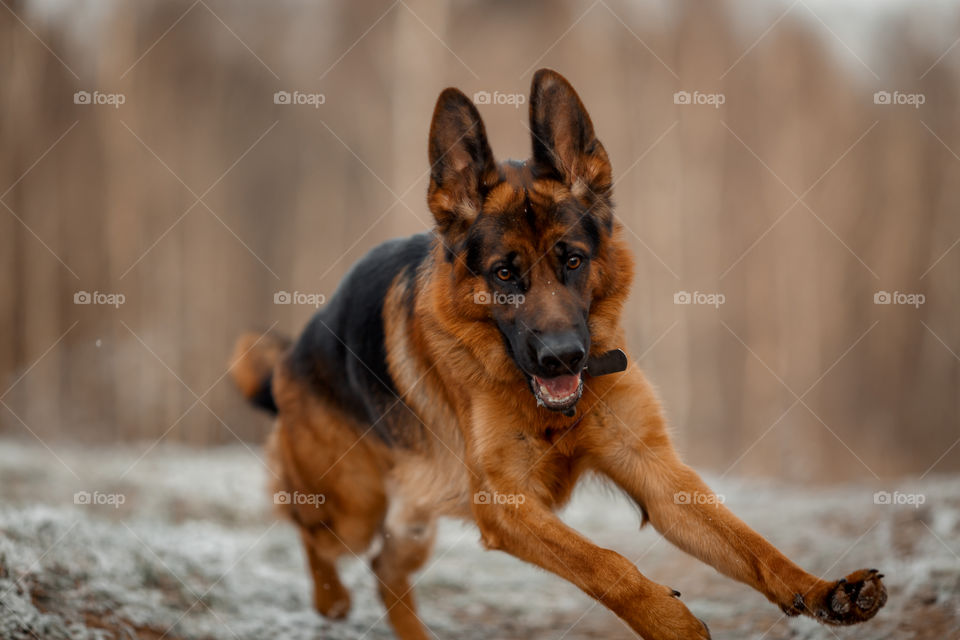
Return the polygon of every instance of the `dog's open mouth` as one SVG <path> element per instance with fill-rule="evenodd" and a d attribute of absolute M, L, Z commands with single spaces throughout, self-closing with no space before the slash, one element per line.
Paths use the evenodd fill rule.
<path fill-rule="evenodd" d="M 551 378 L 543 378 L 536 376 L 532 376 L 531 385 L 534 394 L 539 404 L 553 411 L 566 411 L 572 409 L 581 397 L 583 386 L 581 373 L 571 375 L 559 376 Z"/>

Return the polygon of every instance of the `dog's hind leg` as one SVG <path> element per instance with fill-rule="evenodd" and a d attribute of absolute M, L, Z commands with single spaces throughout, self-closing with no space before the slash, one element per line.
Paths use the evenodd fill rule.
<path fill-rule="evenodd" d="M 274 389 L 280 413 L 274 432 L 267 444 L 267 450 L 276 481 L 274 499 L 283 514 L 297 525 L 303 542 L 314 587 L 314 604 L 319 613 L 334 619 L 346 617 L 351 598 L 337 575 L 336 559 L 345 554 L 355 555 L 365 552 L 375 537 L 386 514 L 386 501 L 381 470 L 386 464 L 363 437 L 362 426 L 354 424 L 304 385 L 289 377 L 282 366 L 275 373 Z"/>
<path fill-rule="evenodd" d="M 428 512 L 406 506 L 402 498 L 396 497 L 391 502 L 383 529 L 383 547 L 372 562 L 372 568 L 378 580 L 378 591 L 396 635 L 402 640 L 425 640 L 430 637 L 418 615 L 416 609 L 410 575 L 422 567 L 429 556 L 434 541 L 436 529 L 435 522 Z"/>
<path fill-rule="evenodd" d="M 332 619 L 341 619 L 346 617 L 350 608 L 350 594 L 340 580 L 336 566 L 336 550 L 325 544 L 322 535 L 317 535 L 301 527 L 301 536 L 309 564 L 310 571 L 314 586 L 314 606 L 317 611 L 326 617 Z"/>

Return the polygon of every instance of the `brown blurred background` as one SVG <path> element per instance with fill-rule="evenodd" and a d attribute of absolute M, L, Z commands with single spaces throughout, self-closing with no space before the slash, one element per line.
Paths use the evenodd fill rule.
<path fill-rule="evenodd" d="M 58 442 L 178 441 L 202 446 L 263 439 L 268 421 L 247 408 L 224 375 L 233 339 L 249 327 L 297 333 L 315 308 L 273 304 L 276 291 L 330 294 L 351 263 L 381 240 L 426 229 L 426 136 L 434 100 L 444 86 L 526 97 L 533 70 L 553 66 L 577 87 L 613 160 L 618 210 L 637 258 L 635 286 L 626 316 L 630 347 L 660 391 L 681 447 L 696 466 L 739 475 L 774 475 L 811 482 L 960 470 L 960 311 L 957 278 L 960 261 L 960 145 L 958 88 L 960 17 L 947 3 L 785 2 L 348 2 L 157 1 L 73 3 L 5 0 L 0 24 L 0 437 L 38 438 L 55 452 Z M 527 158 L 526 105 L 480 105 L 497 156 Z M 721 307 L 673 304 L 680 291 L 723 294 Z M 74 304 L 77 292 L 122 293 L 121 306 Z M 875 104 L 876 91 L 923 94 L 923 105 Z M 874 304 L 879 291 L 924 295 L 921 306 Z M 677 91 L 722 94 L 722 106 L 674 103 Z M 74 103 L 77 91 L 123 94 L 123 105 Z M 275 104 L 276 91 L 323 94 L 323 104 Z"/>

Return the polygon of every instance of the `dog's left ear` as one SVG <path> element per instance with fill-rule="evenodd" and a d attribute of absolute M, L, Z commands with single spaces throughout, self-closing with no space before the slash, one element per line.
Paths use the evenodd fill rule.
<path fill-rule="evenodd" d="M 540 69 L 535 74 L 532 82 L 529 114 L 533 148 L 533 158 L 538 171 L 566 184 L 574 195 L 592 204 L 609 204 L 612 188 L 612 171 L 606 151 L 595 135 L 591 119 L 575 90 L 563 76 L 550 69 Z"/>

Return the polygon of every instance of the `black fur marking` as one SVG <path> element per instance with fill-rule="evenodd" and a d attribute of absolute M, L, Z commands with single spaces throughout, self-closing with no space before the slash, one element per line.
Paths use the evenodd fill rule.
<path fill-rule="evenodd" d="M 272 393 L 272 382 L 273 376 L 272 371 L 260 384 L 255 394 L 250 398 L 250 402 L 254 405 L 269 412 L 274 416 L 279 412 Z"/>
<path fill-rule="evenodd" d="M 403 300 L 404 306 L 408 314 L 408 318 L 412 318 L 415 312 L 415 300 L 417 288 L 418 275 L 424 267 L 430 261 L 429 256 L 418 264 L 409 264 L 405 267 L 401 281 L 403 288 Z"/>
<path fill-rule="evenodd" d="M 587 214 L 581 218 L 580 225 L 587 238 L 591 248 L 591 253 L 595 255 L 599 248 L 601 240 L 600 230 L 595 217 L 591 214 Z"/>
<path fill-rule="evenodd" d="M 383 414 L 411 411 L 404 403 L 397 401 L 398 391 L 387 368 L 383 311 L 384 301 L 391 284 L 400 272 L 407 281 L 405 300 L 413 301 L 415 284 L 413 275 L 429 254 L 434 241 L 432 234 L 424 233 L 407 238 L 389 241 L 374 248 L 349 271 L 327 305 L 314 315 L 288 357 L 287 365 L 292 375 L 307 382 L 317 393 L 332 400 L 360 422 L 374 425 L 374 432 L 389 444 L 395 444 L 404 435 L 392 432 L 397 421 Z"/>
<path fill-rule="evenodd" d="M 466 260 L 466 267 L 473 273 L 478 275 L 482 273 L 483 269 L 482 259 L 484 255 L 484 246 L 485 244 L 483 234 L 471 229 L 471 233 L 468 234 L 465 244 Z"/>

